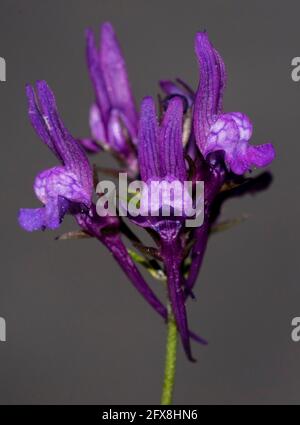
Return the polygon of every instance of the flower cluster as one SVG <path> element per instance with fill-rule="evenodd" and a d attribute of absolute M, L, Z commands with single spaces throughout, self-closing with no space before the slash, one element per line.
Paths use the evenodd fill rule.
<path fill-rule="evenodd" d="M 186 308 L 188 298 L 193 297 L 193 288 L 200 270 L 209 237 L 215 229 L 223 227 L 218 221 L 223 202 L 231 197 L 265 188 L 270 182 L 270 175 L 266 173 L 254 178 L 246 177 L 245 173 L 256 167 L 263 167 L 271 163 L 275 155 L 273 145 L 269 143 L 255 146 L 249 144 L 252 133 L 252 125 L 249 118 L 241 112 L 224 113 L 222 107 L 223 95 L 226 83 L 225 65 L 220 55 L 211 43 L 206 32 L 198 32 L 195 39 L 195 50 L 199 65 L 199 86 L 195 92 L 179 78 L 174 82 L 166 80 L 159 82 L 165 96 L 160 96 L 157 111 L 153 97 L 145 97 L 138 112 L 135 106 L 122 53 L 113 29 L 109 22 L 101 26 L 101 41 L 98 49 L 91 30 L 86 31 L 88 68 L 95 94 L 95 100 L 90 109 L 90 136 L 82 139 L 72 137 L 60 118 L 52 91 L 45 81 L 37 82 L 35 91 L 32 86 L 27 87 L 28 108 L 31 124 L 41 139 L 56 156 L 60 164 L 38 174 L 34 184 L 34 190 L 43 207 L 33 209 L 21 209 L 19 213 L 19 224 L 27 231 L 58 229 L 66 213 L 74 216 L 80 230 L 63 235 L 60 239 L 88 237 L 94 237 L 106 246 L 132 283 L 154 310 L 167 321 L 170 316 L 175 322 L 187 357 L 193 361 L 190 342 L 191 338 L 201 343 L 206 341 L 189 330 Z M 100 217 L 97 213 L 94 197 L 100 169 L 92 167 L 87 155 L 99 153 L 100 159 L 102 149 L 111 152 L 117 160 L 123 172 L 127 172 L 128 176 L 141 178 L 142 182 L 204 181 L 204 220 L 199 227 L 187 228 L 184 214 L 165 216 L 162 212 L 165 199 L 159 197 L 156 216 L 128 217 L 132 223 L 143 228 L 152 237 L 154 246 L 149 247 L 144 245 L 120 215 Z M 145 266 L 152 276 L 166 282 L 168 303 L 164 303 L 160 300 L 141 274 L 136 263 Z M 137 251 L 130 250 L 124 245 L 123 237 L 129 239 Z M 176 205 L 182 203 L 184 199 L 172 199 Z"/>

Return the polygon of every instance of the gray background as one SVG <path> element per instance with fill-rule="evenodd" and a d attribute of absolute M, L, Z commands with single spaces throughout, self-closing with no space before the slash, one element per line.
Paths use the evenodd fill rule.
<path fill-rule="evenodd" d="M 250 196 L 225 204 L 224 217 L 235 217 L 247 212 L 250 216 L 248 221 L 211 239 L 196 291 L 197 301 L 188 304 L 191 327 L 209 339 L 209 347 L 192 346 L 198 363 L 192 365 L 186 360 L 180 347 L 175 396 L 175 403 L 300 403 L 300 345 L 291 341 L 291 319 L 300 315 L 299 248 L 299 115 L 300 85 L 290 80 L 291 58 L 300 55 L 300 1 L 184 1 L 106 0 L 66 1 L 0 0 L 0 55 L 7 59 L 7 83 L 0 83 L 1 189 L 1 260 L 0 313 L 7 321 L 7 343 L 0 343 L 0 403 L 159 403 L 164 357 L 165 328 L 161 321 L 136 293 L 104 248 L 94 240 L 57 242 L 53 239 L 61 231 L 29 234 L 18 228 L 16 218 L 18 207 L 33 207 L 39 205 L 31 189 L 37 171 L 55 165 L 55 160 L 34 133 L 28 121 L 24 85 L 45 78 L 55 91 L 62 116 L 73 135 L 88 135 L 88 109 L 93 97 L 84 57 L 84 29 L 90 25 L 96 30 L 101 22 L 109 19 L 114 24 L 123 47 L 135 95 L 138 103 L 143 95 L 157 94 L 157 79 L 180 76 L 196 87 L 198 76 L 192 40 L 196 31 L 206 29 L 226 62 L 229 77 L 225 100 L 225 111 L 243 111 L 251 117 L 255 126 L 253 141 L 258 144 L 271 139 L 277 148 L 277 159 L 271 167 L 275 180 L 270 190 L 254 197 Z M 70 217 L 61 229 L 73 229 L 74 225 Z M 99 156 L 96 161 L 105 165 L 107 161 Z"/>

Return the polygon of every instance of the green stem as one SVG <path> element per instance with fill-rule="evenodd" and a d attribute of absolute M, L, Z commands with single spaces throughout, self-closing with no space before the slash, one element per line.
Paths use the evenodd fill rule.
<path fill-rule="evenodd" d="M 169 314 L 167 329 L 167 333 L 166 354 L 163 387 L 161 401 L 161 405 L 168 405 L 172 404 L 175 377 L 176 367 L 177 340 L 177 329 L 175 321 L 172 313 Z"/>

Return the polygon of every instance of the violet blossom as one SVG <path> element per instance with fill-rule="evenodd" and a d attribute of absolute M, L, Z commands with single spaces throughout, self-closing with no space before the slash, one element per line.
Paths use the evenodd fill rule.
<path fill-rule="evenodd" d="M 157 116 L 155 103 L 152 97 L 145 97 L 141 105 L 140 116 L 136 110 L 123 57 L 111 24 L 106 23 L 101 26 L 100 48 L 96 47 L 92 30 L 86 31 L 88 68 L 94 88 L 96 100 L 90 111 L 91 138 L 77 140 L 70 135 L 59 116 L 53 94 L 45 82 L 37 82 L 36 94 L 31 86 L 26 86 L 30 121 L 39 136 L 57 158 L 60 164 L 38 174 L 34 184 L 34 192 L 44 206 L 33 209 L 21 209 L 19 213 L 19 224 L 27 231 L 58 229 L 66 213 L 74 216 L 81 231 L 73 234 L 96 238 L 106 246 L 133 285 L 153 309 L 169 324 L 173 320 L 181 339 L 184 350 L 189 360 L 193 360 L 190 338 L 205 344 L 203 339 L 190 331 L 187 318 L 187 302 L 190 297 L 194 297 L 193 289 L 200 271 L 209 238 L 219 219 L 223 202 L 232 197 L 265 189 L 272 181 L 268 173 L 250 178 L 245 174 L 255 167 L 263 167 L 271 163 L 276 155 L 272 143 L 255 146 L 248 144 L 252 134 L 252 125 L 249 118 L 241 112 L 224 113 L 222 104 L 226 80 L 226 72 L 223 59 L 211 43 L 206 32 L 196 33 L 195 48 L 200 70 L 200 81 L 196 93 L 182 80 L 161 80 L 160 85 L 166 97 L 160 100 L 161 117 Z M 155 246 L 146 247 L 127 225 L 121 215 L 100 217 L 93 199 L 99 176 L 95 174 L 86 154 L 100 152 L 104 149 L 110 151 L 122 164 L 129 176 L 139 175 L 143 183 L 151 186 L 151 182 L 204 182 L 204 221 L 196 228 L 186 227 L 186 208 L 188 199 L 193 205 L 198 202 L 193 192 L 189 197 L 173 195 L 171 213 L 166 217 L 162 212 L 165 206 L 165 200 L 163 196 L 153 204 L 151 192 L 141 192 L 140 207 L 145 214 L 135 217 L 129 216 L 130 221 L 145 229 L 152 237 Z M 167 302 L 162 302 L 141 274 L 135 262 L 145 266 L 152 276 L 158 271 L 167 284 Z M 123 237 L 127 237 L 140 254 L 130 252 L 123 242 Z M 181 207 L 182 214 L 175 214 L 175 210 Z M 152 215 L 152 206 L 158 214 Z"/>
<path fill-rule="evenodd" d="M 201 32 L 197 34 L 195 41 L 195 49 L 199 64 L 200 70 L 200 81 L 196 96 L 194 108 L 194 130 L 196 142 L 205 159 L 210 152 L 221 150 L 225 152 L 225 161 L 227 168 L 237 175 L 242 175 L 253 167 L 263 167 L 271 163 L 276 155 L 272 143 L 256 146 L 249 145 L 249 141 L 252 135 L 252 125 L 249 118 L 244 114 L 240 112 L 222 113 L 223 94 L 226 83 L 226 72 L 224 63 L 222 58 L 212 45 L 206 32 Z"/>
<path fill-rule="evenodd" d="M 190 291 L 195 283 L 202 263 L 212 223 L 210 216 L 213 203 L 224 183 L 231 178 L 230 171 L 235 175 L 242 175 L 254 166 L 261 167 L 265 166 L 272 162 L 275 156 L 274 146 L 270 143 L 258 146 L 250 146 L 248 142 L 252 133 L 252 125 L 249 119 L 245 114 L 238 112 L 223 114 L 222 109 L 224 91 L 226 84 L 226 74 L 225 65 L 221 56 L 210 42 L 207 32 L 198 32 L 195 39 L 195 49 L 199 64 L 200 72 L 200 80 L 195 100 L 193 115 L 194 136 L 200 152 L 206 159 L 212 156 L 212 152 L 223 154 L 222 160 L 210 162 L 206 161 L 209 169 L 206 173 L 205 197 L 206 201 L 205 219 L 203 225 L 195 231 L 195 242 L 191 255 L 191 266 L 186 285 Z M 224 166 L 221 165 L 224 159 Z"/>
<path fill-rule="evenodd" d="M 183 102 L 179 96 L 175 96 L 170 101 L 159 128 L 153 98 L 145 98 L 141 107 L 138 150 L 140 171 L 142 180 L 148 184 L 152 181 L 178 181 L 184 183 L 187 179 L 187 172 L 184 157 L 184 151 L 182 141 Z M 184 224 L 184 216 L 178 217 L 149 217 L 141 226 L 149 227 L 157 233 L 159 238 L 159 255 L 163 260 L 167 274 L 168 290 L 171 306 L 187 357 L 192 360 L 184 296 L 183 277 L 181 273 L 181 264 L 183 259 L 184 241 L 181 234 Z M 163 208 L 163 204 L 159 204 L 158 209 Z M 184 202 L 184 198 L 175 201 Z"/>
<path fill-rule="evenodd" d="M 43 230 L 47 228 L 52 229 L 56 229 L 60 224 L 65 214 L 69 212 L 79 212 L 91 208 L 93 189 L 93 183 L 92 170 L 88 160 L 82 148 L 72 137 L 64 126 L 58 114 L 54 96 L 50 89 L 44 81 L 37 82 L 37 95 L 39 102 L 39 106 L 32 86 L 27 86 L 26 90 L 28 101 L 28 111 L 30 120 L 35 130 L 39 136 L 59 160 L 62 165 L 40 172 L 35 180 L 34 186 L 34 190 L 37 197 L 44 205 L 43 207 L 34 209 L 21 209 L 19 215 L 19 221 L 22 227 L 28 231 Z"/>
<path fill-rule="evenodd" d="M 101 147 L 114 153 L 121 161 L 126 163 L 129 169 L 134 175 L 137 170 L 137 166 L 135 152 L 135 146 L 137 143 L 137 137 L 138 115 L 135 106 L 128 78 L 125 62 L 118 42 L 115 35 L 113 28 L 110 23 L 104 23 L 101 28 L 100 46 L 97 48 L 92 30 L 86 30 L 86 41 L 87 45 L 86 50 L 88 68 L 95 92 L 96 102 L 91 106 L 90 113 L 90 124 L 92 139 L 83 139 L 82 142 L 88 151 L 95 152 L 99 151 Z"/>

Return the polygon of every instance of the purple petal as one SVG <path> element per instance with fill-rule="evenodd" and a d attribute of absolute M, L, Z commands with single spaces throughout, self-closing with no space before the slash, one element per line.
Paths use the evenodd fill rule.
<path fill-rule="evenodd" d="M 183 148 L 182 133 L 183 109 L 183 102 L 178 96 L 170 100 L 167 111 L 165 113 L 159 134 L 159 156 L 160 160 L 162 177 L 171 176 L 182 182 L 187 180 Z"/>
<path fill-rule="evenodd" d="M 34 190 L 38 199 L 44 204 L 44 208 L 32 209 L 21 209 L 19 215 L 19 224 L 26 230 L 31 231 L 49 229 L 54 229 L 58 228 L 65 214 L 70 211 L 72 213 L 71 209 L 78 211 L 84 208 L 89 208 L 91 204 L 91 198 L 90 194 L 86 192 L 86 188 L 82 186 L 76 174 L 68 170 L 64 166 L 59 166 L 42 172 L 36 177 L 34 185 Z"/>
<path fill-rule="evenodd" d="M 93 154 L 97 153 L 103 149 L 101 147 L 95 140 L 91 139 L 77 139 L 77 140 L 81 145 L 87 153 Z"/>
<path fill-rule="evenodd" d="M 46 82 L 42 81 L 37 83 L 37 102 L 35 98 L 33 89 L 28 86 L 27 91 L 29 106 L 29 115 L 34 127 L 40 136 L 61 161 L 63 165 L 55 167 L 40 173 L 35 179 L 34 188 L 36 194 L 39 200 L 44 204 L 44 208 L 34 209 L 24 209 L 20 210 L 19 219 L 20 225 L 25 229 L 30 231 L 48 228 L 53 229 L 57 228 L 60 224 L 65 214 L 70 211 L 72 214 L 90 207 L 92 202 L 93 180 L 92 170 L 85 153 L 79 142 L 73 139 L 64 126 L 58 114 L 55 99 L 53 94 Z"/>
<path fill-rule="evenodd" d="M 232 112 L 222 115 L 223 116 L 233 120 L 237 126 L 239 133 L 239 140 L 242 142 L 248 142 L 252 136 L 253 131 L 253 127 L 251 122 L 249 118 L 244 114 L 240 112 Z"/>
<path fill-rule="evenodd" d="M 91 197 L 93 185 L 92 170 L 87 157 L 82 147 L 69 133 L 64 126 L 58 114 L 55 99 L 53 93 L 45 81 L 39 81 L 37 84 L 37 93 L 41 106 L 41 110 L 46 127 L 51 137 L 53 145 L 66 168 L 76 174 L 77 178 L 81 185 L 85 190 L 88 196 Z"/>
<path fill-rule="evenodd" d="M 254 166 L 262 167 L 268 165 L 275 158 L 275 151 L 272 144 L 268 144 L 257 146 L 249 146 L 249 140 L 252 134 L 252 125 L 249 119 L 245 114 L 234 112 L 220 115 L 211 128 L 203 154 L 207 156 L 208 153 L 222 149 L 225 153 L 225 161 L 229 169 L 234 173 L 238 175 L 242 175 Z"/>
<path fill-rule="evenodd" d="M 128 138 L 128 135 L 126 135 L 126 131 L 123 123 L 122 122 L 120 113 L 115 108 L 111 112 L 108 124 L 108 136 L 109 146 L 115 151 L 124 154 L 128 154 L 128 148 L 129 146 L 127 142 Z"/>
<path fill-rule="evenodd" d="M 115 35 L 112 25 L 109 23 L 104 23 L 101 28 L 101 35 L 100 58 L 101 68 L 106 86 L 111 105 L 114 108 L 119 110 L 124 113 L 127 117 L 135 131 L 134 138 L 135 140 L 136 136 L 138 118 L 128 78 L 125 62 L 118 42 Z"/>
<path fill-rule="evenodd" d="M 92 137 L 98 142 L 104 146 L 107 142 L 107 136 L 104 122 L 103 122 L 100 110 L 96 104 L 93 104 L 90 109 L 89 121 Z"/>
<path fill-rule="evenodd" d="M 169 80 L 162 80 L 158 82 L 162 90 L 168 95 L 178 94 L 183 95 L 182 91 L 173 81 Z"/>
<path fill-rule="evenodd" d="M 55 197 L 49 200 L 46 206 L 42 208 L 32 209 L 20 209 L 18 218 L 20 226 L 25 230 L 30 232 L 35 231 L 49 229 L 55 230 L 54 229 L 58 228 L 64 216 L 68 211 L 68 205 L 67 201 L 59 197 Z"/>
<path fill-rule="evenodd" d="M 254 167 L 265 167 L 273 161 L 275 157 L 275 151 L 274 147 L 271 143 L 254 146 L 242 146 L 242 149 L 236 148 L 235 153 L 227 155 L 227 159 L 228 167 L 232 172 L 238 175 L 241 175 L 250 170 Z"/>
<path fill-rule="evenodd" d="M 194 98 L 194 94 L 192 90 L 186 83 L 179 79 L 177 79 L 178 83 L 177 84 L 169 80 L 161 80 L 159 83 L 162 90 L 168 95 L 176 95 L 183 96 L 187 100 L 189 108 L 190 107 L 191 107 L 193 103 Z"/>
<path fill-rule="evenodd" d="M 274 146 L 270 143 L 260 145 L 256 146 L 249 146 L 247 152 L 247 154 L 248 162 L 250 166 L 252 165 L 258 167 L 264 167 L 270 164 L 275 158 L 275 151 Z"/>
<path fill-rule="evenodd" d="M 77 175 L 71 171 L 65 169 L 65 167 L 54 167 L 39 173 L 35 180 L 34 187 L 35 194 L 41 202 L 46 205 L 50 202 L 59 197 L 63 197 L 70 201 L 85 204 L 90 207 L 91 203 L 91 199 L 85 188 L 78 179 Z"/>
<path fill-rule="evenodd" d="M 211 44 L 208 37 L 207 33 L 201 32 L 196 35 L 195 45 L 195 49 L 199 64 L 200 74 L 200 81 L 196 96 L 194 110 L 194 129 L 196 141 L 201 152 L 205 151 L 206 140 L 209 130 L 217 115 L 221 112 L 223 92 L 226 82 L 226 75 L 224 63 L 221 57 Z"/>
<path fill-rule="evenodd" d="M 20 209 L 18 217 L 18 220 L 21 227 L 25 230 L 30 232 L 40 230 L 44 230 L 46 227 L 45 212 L 45 208 L 39 208 L 35 209 Z"/>
<path fill-rule="evenodd" d="M 100 63 L 100 57 L 99 52 L 96 47 L 94 37 L 92 30 L 88 29 L 86 32 L 86 50 L 87 62 L 90 75 L 94 88 L 98 105 L 100 109 L 102 118 L 106 126 L 109 115 L 110 107 L 110 100 L 107 92 L 106 85 L 104 80 Z M 102 140 L 106 140 L 105 136 Z"/>
<path fill-rule="evenodd" d="M 205 147 L 202 151 L 205 158 L 210 152 L 213 152 L 219 150 L 224 150 L 227 155 L 235 149 L 236 145 L 240 138 L 240 133 L 238 127 L 236 123 L 229 114 L 224 114 L 219 117 L 211 127 L 210 131 L 208 135 L 207 140 Z"/>
<path fill-rule="evenodd" d="M 58 158 L 60 161 L 61 159 L 53 143 L 53 141 L 49 133 L 48 129 L 43 116 L 39 109 L 33 88 L 29 84 L 26 87 L 26 94 L 28 101 L 28 112 L 30 121 L 33 127 L 40 138 L 52 151 Z"/>
<path fill-rule="evenodd" d="M 227 76 L 225 64 L 221 56 L 218 51 L 214 49 L 216 63 L 217 65 L 217 70 L 216 74 L 218 75 L 219 83 L 218 93 L 217 108 L 218 113 L 221 113 L 223 109 L 223 98 L 227 80 Z"/>
<path fill-rule="evenodd" d="M 34 190 L 38 199 L 44 204 L 44 208 L 32 209 L 21 209 L 19 215 L 19 223 L 24 229 L 29 231 L 49 229 L 56 229 L 60 224 L 64 216 L 69 210 L 73 203 L 90 207 L 91 200 L 78 180 L 76 174 L 72 173 L 61 166 L 50 169 L 42 172 L 36 177 L 34 185 Z"/>
<path fill-rule="evenodd" d="M 138 141 L 139 139 L 138 148 L 138 154 L 141 177 L 143 181 L 147 182 L 148 179 L 160 176 L 159 163 L 158 140 L 158 124 L 156 114 L 154 100 L 150 97 L 146 97 L 143 101 L 141 107 Z"/>

